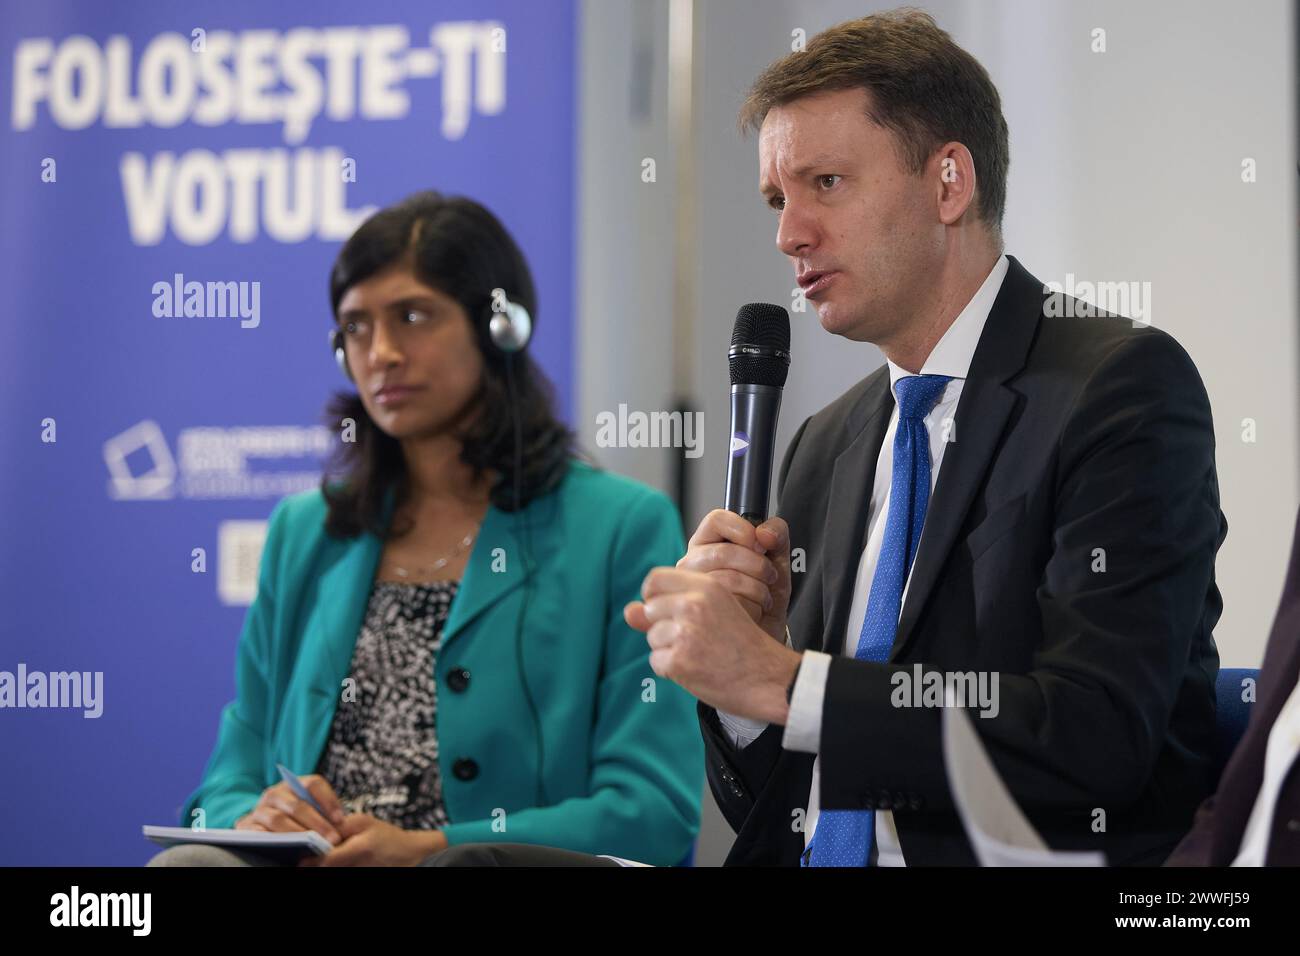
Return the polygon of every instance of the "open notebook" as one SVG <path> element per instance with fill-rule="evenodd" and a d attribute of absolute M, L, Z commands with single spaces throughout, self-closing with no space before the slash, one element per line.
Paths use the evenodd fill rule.
<path fill-rule="evenodd" d="M 283 833 L 232 829 L 194 829 L 183 827 L 145 825 L 142 829 L 145 837 L 165 847 L 181 844 L 201 844 L 221 846 L 236 850 L 243 849 L 286 862 L 293 862 L 310 854 L 325 855 L 332 846 L 323 836 L 313 831 L 299 831 Z"/>

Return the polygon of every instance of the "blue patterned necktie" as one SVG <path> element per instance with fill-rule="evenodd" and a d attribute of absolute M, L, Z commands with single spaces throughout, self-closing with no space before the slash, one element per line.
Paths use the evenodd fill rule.
<path fill-rule="evenodd" d="M 924 524 L 930 492 L 930 457 L 929 436 L 923 422 L 951 378 L 937 375 L 919 375 L 900 378 L 895 385 L 899 416 L 893 448 L 893 465 L 887 519 L 879 558 L 876 566 L 855 657 L 859 660 L 885 662 L 891 650 L 901 610 L 902 596 Z M 874 810 L 822 810 L 812 839 L 801 865 L 817 867 L 856 867 L 868 865 L 874 833 Z"/>

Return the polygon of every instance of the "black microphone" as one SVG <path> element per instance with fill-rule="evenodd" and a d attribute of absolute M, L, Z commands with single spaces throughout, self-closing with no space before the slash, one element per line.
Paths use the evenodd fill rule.
<path fill-rule="evenodd" d="M 724 508 L 740 515 L 756 525 L 766 520 L 779 407 L 790 361 L 790 329 L 788 312 L 782 306 L 764 303 L 751 303 L 741 307 L 736 318 L 728 354 L 731 386 L 731 445 L 728 463 Z"/>

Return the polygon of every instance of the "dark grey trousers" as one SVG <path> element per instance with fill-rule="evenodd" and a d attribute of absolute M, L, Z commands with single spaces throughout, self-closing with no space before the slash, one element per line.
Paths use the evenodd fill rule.
<path fill-rule="evenodd" d="M 523 844 L 501 843 L 473 843 L 454 846 L 434 854 L 419 865 L 433 867 L 472 866 L 503 867 L 556 867 L 621 866 L 615 860 L 563 849 Z"/>
<path fill-rule="evenodd" d="M 203 844 L 178 844 L 165 849 L 151 858 L 146 865 L 152 867 L 162 866 L 169 867 L 230 867 L 253 866 L 276 866 L 285 865 L 275 860 L 253 852 Z"/>

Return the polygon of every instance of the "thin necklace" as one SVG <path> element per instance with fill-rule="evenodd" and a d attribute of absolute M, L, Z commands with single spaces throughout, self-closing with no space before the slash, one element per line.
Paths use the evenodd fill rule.
<path fill-rule="evenodd" d="M 412 575 L 423 576 L 437 572 L 462 553 L 471 545 L 476 535 L 479 525 L 468 534 L 448 553 L 441 557 L 431 565 L 408 569 L 393 564 L 393 571 L 400 577 L 404 579 Z"/>

